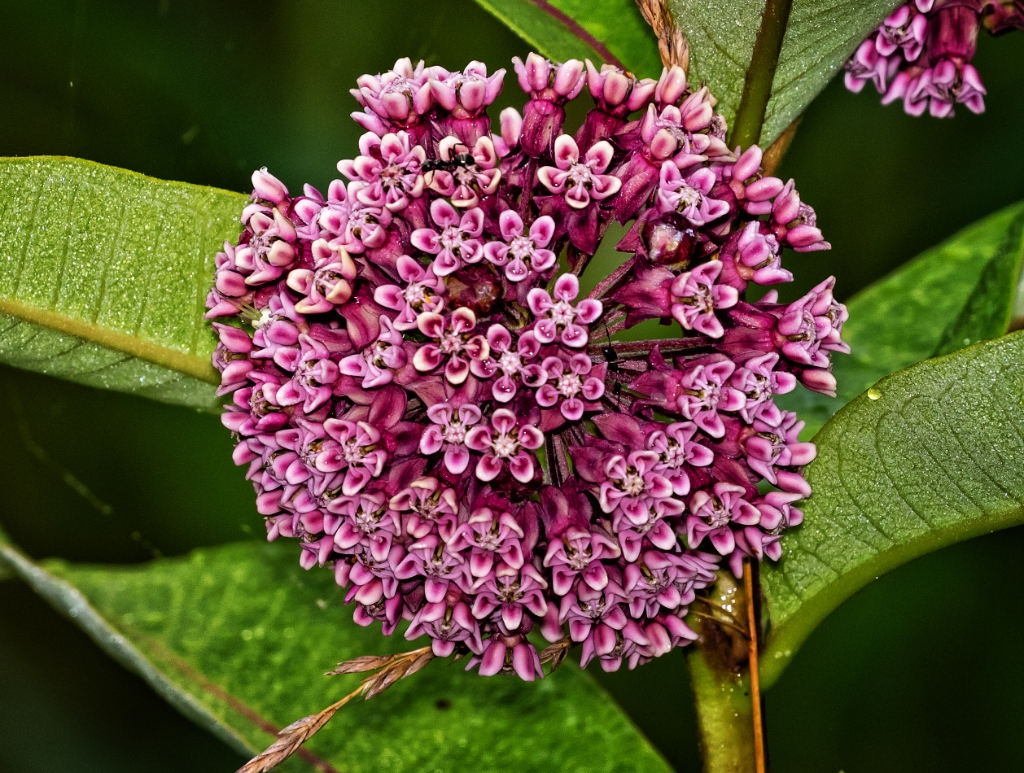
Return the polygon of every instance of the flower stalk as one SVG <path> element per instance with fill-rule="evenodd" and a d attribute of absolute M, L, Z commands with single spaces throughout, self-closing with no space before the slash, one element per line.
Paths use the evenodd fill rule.
<path fill-rule="evenodd" d="M 750 637 L 732 621 L 736 618 L 748 618 L 748 593 L 730 572 L 719 572 L 718 580 L 707 595 L 709 613 L 699 617 L 692 626 L 702 637 L 687 652 L 687 662 L 696 706 L 700 741 L 705 773 L 764 773 L 763 733 L 759 732 L 761 723 L 759 697 L 755 700 L 749 657 L 756 646 L 756 637 Z"/>

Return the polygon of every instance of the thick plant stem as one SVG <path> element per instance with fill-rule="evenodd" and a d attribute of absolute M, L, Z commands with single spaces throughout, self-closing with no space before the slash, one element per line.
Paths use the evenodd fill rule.
<path fill-rule="evenodd" d="M 708 608 L 714 615 L 700 616 L 693 621 L 693 626 L 702 638 L 690 648 L 687 658 L 695 699 L 705 773 L 758 773 L 748 662 L 749 640 L 729 623 L 728 616 L 746 622 L 745 592 L 729 571 L 722 571 L 710 594 Z M 719 616 L 726 625 L 715 622 Z"/>

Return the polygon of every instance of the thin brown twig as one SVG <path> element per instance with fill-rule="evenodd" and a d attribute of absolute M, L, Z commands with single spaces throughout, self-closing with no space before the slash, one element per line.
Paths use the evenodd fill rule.
<path fill-rule="evenodd" d="M 676 26 L 668 6 L 667 0 L 636 0 L 641 13 L 647 23 L 652 27 L 659 41 L 659 52 L 663 63 L 667 68 L 676 65 L 688 72 L 689 66 L 689 55 L 688 42 L 682 31 Z"/>
<path fill-rule="evenodd" d="M 753 569 L 750 560 L 745 559 L 743 574 L 748 623 L 750 686 L 752 708 L 754 739 L 755 764 L 756 773 L 765 773 L 765 757 L 763 723 L 759 679 L 758 641 L 754 589 Z"/>
<path fill-rule="evenodd" d="M 389 656 L 365 656 L 342 663 L 327 675 L 357 673 L 376 670 L 376 672 L 365 678 L 357 689 L 316 714 L 305 717 L 293 723 L 279 732 L 278 737 L 270 746 L 239 769 L 236 773 L 266 773 L 297 752 L 304 743 L 327 724 L 338 710 L 353 699 L 361 695 L 367 700 L 379 694 L 398 681 L 420 670 L 434 657 L 431 648 L 427 646 L 411 651 Z"/>

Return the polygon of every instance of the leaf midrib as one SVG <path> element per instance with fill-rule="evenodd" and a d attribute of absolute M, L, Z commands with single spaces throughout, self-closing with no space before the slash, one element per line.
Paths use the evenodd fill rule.
<path fill-rule="evenodd" d="M 0 297 L 0 314 L 76 337 L 107 349 L 120 352 L 213 385 L 220 385 L 219 375 L 208 359 L 190 353 L 179 351 L 115 330 L 61 315 L 47 310 L 6 298 Z"/>

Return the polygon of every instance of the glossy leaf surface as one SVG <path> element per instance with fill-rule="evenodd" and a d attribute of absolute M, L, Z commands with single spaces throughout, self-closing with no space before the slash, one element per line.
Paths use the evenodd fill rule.
<path fill-rule="evenodd" d="M 865 37 L 898 3 L 888 0 L 728 0 L 710 5 L 702 0 L 668 0 L 676 22 L 689 38 L 691 63 L 690 80 L 694 83 L 705 81 L 719 101 L 718 109 L 732 126 L 747 119 L 737 114 L 745 100 L 744 110 L 753 110 L 760 99 L 763 121 L 751 123 L 751 142 L 759 135 L 763 148 L 771 144 L 839 71 L 843 63 Z"/>
<path fill-rule="evenodd" d="M 246 754 L 265 747 L 280 728 L 335 701 L 357 686 L 357 677 L 322 677 L 339 661 L 363 655 L 402 651 L 415 647 L 398 636 L 383 638 L 377 630 L 357 627 L 329 570 L 302 571 L 293 545 L 244 543 L 197 551 L 187 557 L 128 567 L 84 566 L 51 561 L 36 567 L 0 535 L 0 565 L 6 563 L 51 603 L 85 629 L 107 652 L 138 673 L 181 711 Z M 439 661 L 369 702 L 350 703 L 309 744 L 305 762 L 292 758 L 290 768 L 355 773 L 377 771 L 548 771 L 669 772 L 669 768 L 594 681 L 569 664 L 541 682 L 529 685 L 511 677 L 485 678 L 463 671 L 463 663 Z"/>
<path fill-rule="evenodd" d="M 599 66 L 602 61 L 621 65 L 643 77 L 658 77 L 661 67 L 656 38 L 641 16 L 633 0 L 477 0 L 478 4 L 488 10 L 540 53 L 556 61 L 563 61 L 570 58 L 589 59 Z"/>
<path fill-rule="evenodd" d="M 236 239 L 245 196 L 211 188 L 163 181 L 81 160 L 56 157 L 0 159 L 0 362 L 91 385 L 199 408 L 215 408 L 217 375 L 209 361 L 216 340 L 204 318 L 204 300 L 212 280 L 214 256 L 225 239 Z"/>
<path fill-rule="evenodd" d="M 1024 205 L 1018 203 L 976 223 L 914 259 L 855 296 L 848 304 L 850 316 L 842 335 L 852 348 L 850 356 L 835 355 L 833 371 L 838 381 L 838 398 L 829 398 L 802 389 L 781 398 L 778 403 L 798 412 L 808 425 L 809 435 L 822 426 L 832 414 L 881 378 L 930 357 L 938 356 L 1005 333 L 1013 315 L 1024 252 Z"/>
<path fill-rule="evenodd" d="M 939 547 L 1024 522 L 1024 333 L 1016 333 L 919 364 L 886 378 L 840 411 L 817 436 L 818 457 L 805 471 L 815 494 L 804 503 L 805 523 L 783 537 L 784 556 L 779 564 L 762 567 L 762 582 L 772 623 L 761 663 L 765 683 L 771 684 L 815 626 L 854 592 L 883 573 Z"/>

